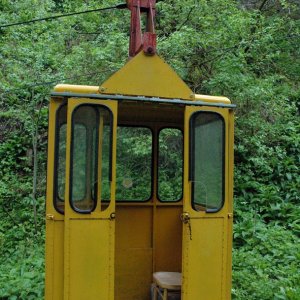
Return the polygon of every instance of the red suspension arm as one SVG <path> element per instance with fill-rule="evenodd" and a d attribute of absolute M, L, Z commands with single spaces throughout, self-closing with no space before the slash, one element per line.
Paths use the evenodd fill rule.
<path fill-rule="evenodd" d="M 129 56 L 133 57 L 142 50 L 148 55 L 154 55 L 156 52 L 156 45 L 155 22 L 155 10 L 156 0 L 127 0 L 127 5 L 131 12 L 131 22 L 130 35 Z M 141 13 L 146 13 L 147 20 L 146 23 L 146 31 L 142 34 L 141 19 Z"/>

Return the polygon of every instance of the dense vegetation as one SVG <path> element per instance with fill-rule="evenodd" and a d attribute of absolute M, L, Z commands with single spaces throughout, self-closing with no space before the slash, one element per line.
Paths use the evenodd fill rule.
<path fill-rule="evenodd" d="M 298 0 L 183 0 L 165 0 L 158 2 L 157 32 L 159 36 L 159 53 L 181 76 L 195 92 L 203 94 L 226 95 L 237 104 L 236 116 L 235 165 L 235 212 L 233 270 L 233 299 L 294 299 L 300 299 L 300 171 L 300 125 L 299 121 L 300 77 L 300 6 Z M 47 130 L 47 106 L 49 92 L 56 83 L 69 83 L 97 85 L 125 63 L 127 57 L 129 22 L 129 12 L 121 9 L 87 14 L 23 26 L 0 28 L 0 199 L 0 299 L 43 299 L 44 252 L 45 176 Z M 116 1 L 42 0 L 1 0 L 0 5 L 0 24 L 19 22 L 41 17 L 114 5 Z"/>

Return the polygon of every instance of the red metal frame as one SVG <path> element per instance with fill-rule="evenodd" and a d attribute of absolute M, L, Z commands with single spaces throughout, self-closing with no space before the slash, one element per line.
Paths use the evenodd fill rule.
<path fill-rule="evenodd" d="M 156 52 L 156 43 L 155 24 L 154 26 L 155 18 L 155 10 L 156 0 L 127 0 L 127 5 L 131 12 L 131 24 L 130 33 L 129 56 L 133 57 L 142 50 L 148 55 L 154 55 Z M 141 22 L 141 13 L 146 13 L 147 15 L 146 32 L 142 33 Z"/>

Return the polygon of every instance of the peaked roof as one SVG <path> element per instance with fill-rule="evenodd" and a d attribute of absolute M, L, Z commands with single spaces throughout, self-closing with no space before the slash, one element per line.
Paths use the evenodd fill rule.
<path fill-rule="evenodd" d="M 141 52 L 125 64 L 125 66 L 115 73 L 106 81 L 101 85 L 99 91 L 103 94 L 110 94 L 131 95 L 136 96 L 159 97 L 164 98 L 194 100 L 193 93 L 190 89 L 168 64 L 165 63 L 158 55 L 148 56 L 142 51 Z"/>

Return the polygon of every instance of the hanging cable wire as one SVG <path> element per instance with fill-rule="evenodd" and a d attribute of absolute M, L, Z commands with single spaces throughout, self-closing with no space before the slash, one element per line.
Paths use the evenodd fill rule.
<path fill-rule="evenodd" d="M 48 21 L 61 18 L 66 17 L 83 14 L 89 13 L 102 11 L 116 9 L 122 9 L 127 8 L 127 5 L 122 3 L 114 6 L 101 8 L 89 10 L 78 12 L 76 12 L 65 14 L 53 16 L 43 18 L 28 20 L 30 21 L 19 22 L 15 23 L 7 24 L 0 25 L 0 29 L 5 28 L 13 26 L 28 25 L 36 22 L 47 21 Z"/>

